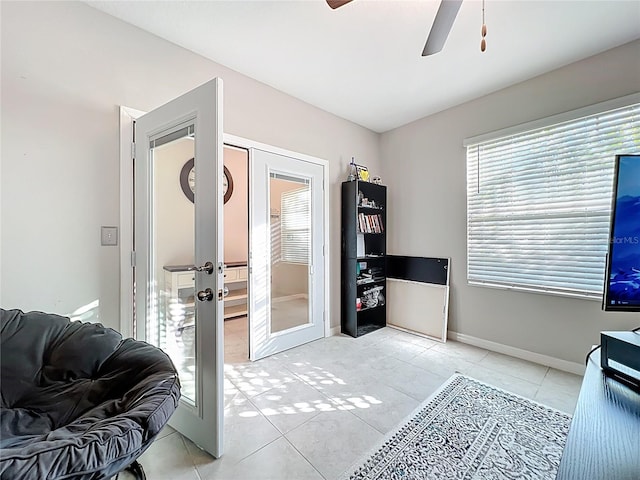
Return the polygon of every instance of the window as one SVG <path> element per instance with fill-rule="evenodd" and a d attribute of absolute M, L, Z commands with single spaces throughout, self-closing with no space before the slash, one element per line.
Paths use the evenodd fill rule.
<path fill-rule="evenodd" d="M 302 188 L 285 192 L 281 195 L 281 260 L 285 262 L 304 264 L 309 264 L 311 240 L 311 190 L 308 185 Z"/>
<path fill-rule="evenodd" d="M 519 132 L 505 131 L 465 141 L 467 149 L 467 277 L 470 284 L 494 286 L 596 298 L 602 297 L 608 236 L 615 154 L 640 152 L 640 105 L 638 96 L 634 94 L 632 106 L 627 96 L 625 107 L 602 110 L 602 105 L 588 108 L 593 110 L 600 106 L 599 112 L 586 115 L 566 114 L 539 122 L 518 128 Z"/>

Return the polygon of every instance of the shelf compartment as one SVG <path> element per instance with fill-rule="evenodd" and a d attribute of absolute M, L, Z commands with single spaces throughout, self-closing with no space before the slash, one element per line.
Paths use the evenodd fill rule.
<path fill-rule="evenodd" d="M 228 294 L 224 297 L 224 301 L 227 302 L 244 299 L 248 299 L 248 293 L 246 288 L 242 288 L 238 289 L 230 289 Z"/>
<path fill-rule="evenodd" d="M 246 303 L 241 305 L 229 306 L 225 306 L 224 313 L 224 319 L 247 315 L 248 312 Z"/>
<path fill-rule="evenodd" d="M 359 325 L 357 331 L 357 337 L 359 337 L 366 334 L 374 331 L 384 327 L 386 325 L 374 324 L 367 324 L 363 325 Z"/>
<path fill-rule="evenodd" d="M 386 220 L 385 216 L 381 213 L 373 213 L 369 212 L 365 214 L 364 212 L 359 212 L 357 215 L 357 232 L 367 234 L 383 234 Z"/>
<path fill-rule="evenodd" d="M 358 337 L 370 332 L 386 326 L 386 319 L 384 315 L 380 315 L 385 311 L 384 305 L 372 308 L 364 309 L 357 312 L 357 325 L 353 336 Z"/>
<path fill-rule="evenodd" d="M 385 307 L 385 304 L 380 305 L 380 304 L 373 307 L 363 307 L 359 310 L 356 309 L 356 312 L 359 313 L 365 312 L 370 310 L 374 310 L 383 307 Z"/>
<path fill-rule="evenodd" d="M 383 278 L 377 278 L 367 281 L 362 281 L 356 280 L 356 284 L 358 287 L 370 285 L 380 284 L 381 283 L 386 282 L 386 278 L 382 277 Z"/>

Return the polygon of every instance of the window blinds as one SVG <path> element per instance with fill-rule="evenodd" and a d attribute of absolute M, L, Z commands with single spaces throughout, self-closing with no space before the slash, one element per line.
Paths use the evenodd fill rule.
<path fill-rule="evenodd" d="M 281 195 L 281 241 L 282 261 L 291 263 L 308 264 L 310 255 L 311 241 L 311 190 L 308 185 L 302 188 L 285 192 Z"/>
<path fill-rule="evenodd" d="M 607 248 L 615 154 L 640 152 L 640 103 L 524 132 L 467 145 L 467 274 L 469 283 L 600 298 L 602 294 Z"/>

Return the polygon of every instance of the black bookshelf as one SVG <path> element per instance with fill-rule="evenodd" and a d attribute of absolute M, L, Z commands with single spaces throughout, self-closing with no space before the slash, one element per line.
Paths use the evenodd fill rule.
<path fill-rule="evenodd" d="M 341 247 L 341 332 L 357 338 L 386 325 L 386 201 L 386 186 L 356 180 L 342 183 Z"/>

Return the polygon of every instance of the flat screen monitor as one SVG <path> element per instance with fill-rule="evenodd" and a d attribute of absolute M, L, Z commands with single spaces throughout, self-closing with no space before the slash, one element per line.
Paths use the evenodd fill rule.
<path fill-rule="evenodd" d="M 608 248 L 603 305 L 604 311 L 640 311 L 640 155 L 617 155 L 616 160 Z"/>

